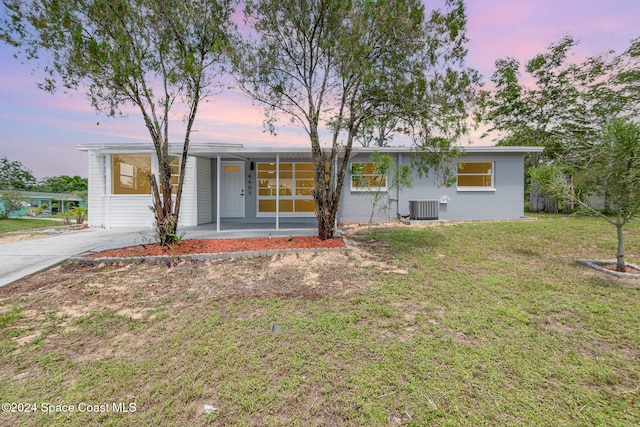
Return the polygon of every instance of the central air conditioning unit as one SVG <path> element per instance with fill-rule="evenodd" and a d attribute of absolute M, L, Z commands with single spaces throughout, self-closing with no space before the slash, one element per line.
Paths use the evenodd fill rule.
<path fill-rule="evenodd" d="M 437 220 L 439 212 L 439 200 L 410 200 L 409 202 L 410 220 Z"/>

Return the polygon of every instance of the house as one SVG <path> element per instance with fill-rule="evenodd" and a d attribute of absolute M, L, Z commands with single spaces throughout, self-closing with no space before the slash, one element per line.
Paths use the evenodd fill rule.
<path fill-rule="evenodd" d="M 179 220 L 180 227 L 213 224 L 219 232 L 226 223 L 243 224 L 271 224 L 275 230 L 285 223 L 316 224 L 311 190 L 314 184 L 311 153 L 309 147 L 247 147 L 236 144 L 193 143 L 190 147 Z M 417 219 L 467 220 L 488 219 L 509 219 L 522 217 L 524 209 L 524 155 L 528 152 L 539 152 L 543 147 L 465 147 L 461 156 L 454 161 L 457 172 L 457 183 L 450 187 L 439 186 L 435 177 L 422 177 L 415 173 L 412 187 L 387 192 L 388 211 L 376 212 L 374 217 L 377 222 L 410 215 Z M 105 144 L 77 146 L 89 154 L 88 222 L 90 227 L 151 227 L 153 223 L 150 192 L 147 175 L 159 171 L 153 148 L 151 144 Z M 371 212 L 371 202 L 365 189 L 349 173 L 345 178 L 338 218 L 339 222 L 368 222 Z M 412 150 L 404 147 L 354 148 L 350 162 L 366 165 L 372 152 L 377 151 L 391 155 L 398 164 L 411 164 Z M 180 162 L 181 145 L 172 145 L 169 152 L 174 153 L 172 183 L 177 185 Z M 385 191 L 386 179 L 378 181 L 383 184 L 380 191 Z"/>
<path fill-rule="evenodd" d="M 54 215 L 60 212 L 68 211 L 75 207 L 86 206 L 87 202 L 77 195 L 66 193 L 36 192 L 34 191 L 19 191 L 21 195 L 24 199 L 22 208 L 17 211 L 10 211 L 9 216 L 38 215 Z M 4 194 L 8 190 L 0 190 L 0 194 Z M 2 202 L 0 199 L 0 208 L 3 208 Z"/>

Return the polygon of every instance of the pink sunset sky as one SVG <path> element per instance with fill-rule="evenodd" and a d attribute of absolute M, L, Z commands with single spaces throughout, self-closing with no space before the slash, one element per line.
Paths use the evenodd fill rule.
<path fill-rule="evenodd" d="M 82 93 L 52 95 L 38 89 L 31 71 L 33 64 L 22 64 L 12 57 L 13 49 L 0 43 L 0 156 L 20 161 L 39 178 L 63 174 L 87 176 L 88 164 L 86 154 L 75 149 L 78 144 L 118 142 L 142 142 L 150 140 L 140 117 L 133 114 L 126 118 L 110 118 L 95 113 Z M 489 83 L 496 59 L 509 56 L 518 59 L 522 63 L 566 35 L 571 35 L 581 42 L 575 51 L 576 61 L 613 49 L 619 53 L 628 47 L 631 40 L 639 36 L 640 0 L 467 0 L 469 51 L 467 64 L 481 72 L 485 83 Z M 261 108 L 253 105 L 249 99 L 231 89 L 201 105 L 192 140 L 196 142 L 242 143 L 248 146 L 261 145 L 276 146 L 283 145 L 308 146 L 308 138 L 301 128 L 280 126 L 279 135 L 275 137 L 263 132 Z M 491 140 L 479 140 L 477 135 L 473 134 L 462 139 L 477 145 L 491 145 Z M 180 121 L 172 126 L 181 126 Z"/>

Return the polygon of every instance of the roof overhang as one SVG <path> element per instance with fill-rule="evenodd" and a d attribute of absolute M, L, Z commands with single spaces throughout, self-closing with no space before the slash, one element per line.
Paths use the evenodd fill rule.
<path fill-rule="evenodd" d="M 246 147 L 240 144 L 198 143 L 191 143 L 189 147 L 189 155 L 194 157 L 213 158 L 220 154 L 225 157 L 248 158 L 267 158 L 279 155 L 283 158 L 294 159 L 308 159 L 312 156 L 310 147 L 298 147 L 280 146 Z M 148 143 L 123 143 L 119 144 L 97 144 L 77 145 L 78 150 L 100 154 L 154 152 L 153 144 Z M 463 153 L 486 154 L 513 153 L 529 153 L 542 152 L 545 147 L 537 146 L 468 146 L 462 147 L 458 147 Z M 385 153 L 416 153 L 415 148 L 409 147 L 353 147 L 352 154 L 380 152 Z M 170 144 L 169 151 L 174 155 L 182 153 L 182 144 Z"/>

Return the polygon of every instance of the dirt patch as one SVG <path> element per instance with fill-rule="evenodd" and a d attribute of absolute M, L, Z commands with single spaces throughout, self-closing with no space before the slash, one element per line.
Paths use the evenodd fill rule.
<path fill-rule="evenodd" d="M 0 289 L 0 312 L 9 312 L 15 305 L 20 308 L 19 318 L 11 324 L 12 340 L 20 347 L 42 338 L 49 346 L 64 348 L 70 333 L 77 334 L 82 331 L 82 351 L 78 350 L 78 357 L 97 347 L 104 337 L 96 336 L 86 332 L 87 326 L 93 323 L 92 317 L 107 315 L 101 322 L 146 322 L 163 313 L 174 315 L 187 315 L 195 304 L 213 302 L 220 307 L 247 299 L 295 299 L 312 301 L 323 298 L 345 298 L 370 286 L 378 273 L 396 271 L 396 267 L 363 250 L 355 245 L 350 253 L 335 251 L 280 254 L 261 258 L 200 261 L 182 260 L 170 265 L 143 262 L 100 263 L 94 266 L 68 262 L 21 280 Z M 294 237 L 292 243 L 309 242 L 313 244 L 316 240 Z M 286 245 L 291 243 L 284 238 L 265 240 Z M 239 242 L 224 241 L 237 249 Z M 341 239 L 334 239 L 333 244 L 344 245 Z"/>
<path fill-rule="evenodd" d="M 323 240 L 313 236 L 292 236 L 288 237 L 230 239 L 189 239 L 169 247 L 162 246 L 157 244 L 139 245 L 125 248 L 108 250 L 86 256 L 90 258 L 117 257 L 133 257 L 166 256 L 231 252 L 244 252 L 264 250 L 303 249 L 318 249 L 341 248 L 345 247 L 343 240 L 338 238 Z"/>
<path fill-rule="evenodd" d="M 15 234 L 11 235 L 4 235 L 0 237 L 0 244 L 12 243 L 19 241 L 35 239 L 45 237 L 48 235 L 46 234 Z"/>
<path fill-rule="evenodd" d="M 51 235 L 67 233 L 78 231 L 88 228 L 88 224 L 84 224 L 80 225 L 62 225 L 35 229 L 21 230 L 8 232 L 0 235 L 0 244 L 12 243 L 18 241 L 36 239 L 46 237 Z"/>

